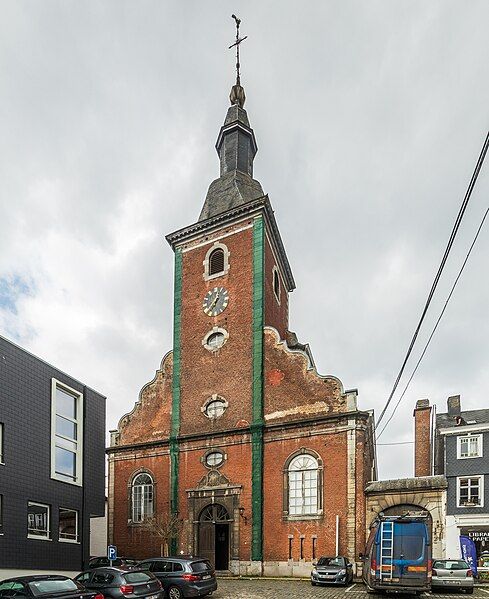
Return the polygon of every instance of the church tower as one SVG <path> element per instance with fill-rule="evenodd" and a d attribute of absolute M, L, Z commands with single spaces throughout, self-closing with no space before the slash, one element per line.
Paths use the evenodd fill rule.
<path fill-rule="evenodd" d="M 179 459 L 178 436 L 207 432 L 216 435 L 243 430 L 251 431 L 250 480 L 251 484 L 252 560 L 262 560 L 262 509 L 264 408 L 263 403 L 263 368 L 264 364 L 263 331 L 265 325 L 273 326 L 284 339 L 288 325 L 288 294 L 296 287 L 270 203 L 259 182 L 253 179 L 253 162 L 258 147 L 244 107 L 244 89 L 238 84 L 231 89 L 231 103 L 216 143 L 220 163 L 220 176 L 211 183 L 197 223 L 168 235 L 167 239 L 175 253 L 175 275 L 172 420 L 172 492 L 173 510 L 179 506 L 178 485 Z"/>
<path fill-rule="evenodd" d="M 310 349 L 289 330 L 289 295 L 296 285 L 269 199 L 252 173 L 257 144 L 244 105 L 246 96 L 238 78 L 231 91 L 229 107 L 216 142 L 221 174 L 209 186 L 198 221 L 165 237 L 174 251 L 174 334 L 172 351 L 165 356 L 155 378 L 143 388 L 133 411 L 121 418 L 117 431 L 113 431 L 109 451 L 109 538 L 126 554 L 144 558 L 158 554 L 163 543 L 145 523 L 156 517 L 175 524 L 172 534 L 164 542 L 170 552 L 198 554 L 209 559 L 217 569 L 243 574 L 304 575 L 318 555 L 340 553 L 354 561 L 363 547 L 365 532 L 365 482 L 375 477 L 372 413 L 358 411 L 356 390 L 346 392 L 337 377 L 318 375 Z"/>

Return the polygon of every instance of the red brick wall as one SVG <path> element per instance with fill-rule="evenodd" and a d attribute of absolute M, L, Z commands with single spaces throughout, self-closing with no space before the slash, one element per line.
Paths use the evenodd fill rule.
<path fill-rule="evenodd" d="M 269 242 L 268 237 L 266 237 L 265 246 L 265 308 L 264 319 L 265 325 L 272 326 L 278 330 L 281 339 L 285 339 L 287 328 L 288 330 L 288 294 L 283 284 L 282 278 L 279 275 L 280 289 L 280 303 L 278 302 L 273 289 L 273 272 L 274 268 L 277 264 Z"/>
<path fill-rule="evenodd" d="M 267 433 L 264 456 L 264 554 L 266 560 L 286 561 L 288 557 L 288 537 L 293 534 L 293 560 L 299 560 L 300 544 L 300 536 L 304 534 L 304 559 L 312 560 L 312 536 L 317 534 L 317 556 L 326 554 L 331 555 L 335 554 L 336 530 L 336 514 L 340 515 L 340 554 L 346 550 L 347 478 L 347 459 L 346 432 L 321 435 L 310 437 L 303 436 L 284 440 L 271 440 Z M 317 520 L 284 520 L 282 514 L 283 510 L 284 466 L 291 454 L 303 447 L 316 452 L 323 461 L 323 516 Z M 309 428 L 294 433 L 310 432 Z"/>
<path fill-rule="evenodd" d="M 114 493 L 114 544 L 118 547 L 118 555 L 143 559 L 151 556 L 160 555 L 160 541 L 136 525 L 127 525 L 131 516 L 130 507 L 130 496 L 127 483 L 131 483 L 134 475 L 140 469 L 146 470 L 152 474 L 155 482 L 155 512 L 162 514 L 169 514 L 169 486 L 168 486 L 170 467 L 168 455 L 154 455 L 154 451 L 146 450 L 137 453 L 137 457 L 116 461 L 114 467 L 115 488 Z M 153 454 L 150 458 L 149 454 Z"/>
<path fill-rule="evenodd" d="M 120 438 L 120 445 L 143 442 L 168 437 L 170 430 L 171 411 L 172 401 L 172 378 L 173 358 L 172 353 L 168 353 L 163 360 L 160 368 L 156 373 L 155 378 L 141 390 L 139 400 L 131 413 L 122 418 L 119 424 Z"/>
<path fill-rule="evenodd" d="M 186 522 L 186 533 L 183 537 L 180 549 L 186 552 L 190 550 L 196 551 L 198 549 L 185 546 L 185 541 L 190 527 L 188 509 L 187 490 L 197 488 L 199 481 L 210 471 L 202 463 L 203 455 L 210 449 L 218 449 L 224 452 L 226 456 L 225 463 L 218 470 L 234 485 L 241 485 L 240 499 L 239 504 L 246 509 L 244 513 L 248 519 L 246 526 L 243 518 L 240 522 L 240 560 L 250 560 L 251 534 L 251 523 L 249 519 L 251 514 L 251 446 L 248 434 L 229 435 L 229 436 L 213 441 L 210 437 L 207 442 L 198 441 L 185 443 L 180 454 L 179 497 L 180 515 Z M 198 513 L 193 516 L 198 519 Z M 210 497 L 209 502 L 213 502 Z"/>
<path fill-rule="evenodd" d="M 431 407 L 417 409 L 414 411 L 415 423 L 415 469 L 414 476 L 429 476 L 431 472 Z"/>
<path fill-rule="evenodd" d="M 207 245 L 183 252 L 182 269 L 182 298 L 181 339 L 181 434 L 235 428 L 240 420 L 251 421 L 252 315 L 252 229 L 248 228 L 221 240 L 230 250 L 230 269 L 227 275 L 206 282 L 203 277 L 203 263 L 207 251 L 212 244 L 212 238 Z M 207 291 L 217 286 L 223 286 L 229 291 L 229 305 L 218 317 L 209 317 L 203 312 L 202 304 Z M 202 405 L 215 392 L 229 401 L 229 407 L 221 418 L 215 421 L 208 420 L 201 412 Z M 229 338 L 219 352 L 210 352 L 203 347 L 202 340 L 214 325 L 228 330 Z"/>
<path fill-rule="evenodd" d="M 265 366 L 264 399 L 265 403 L 264 412 L 267 423 L 293 420 L 331 412 L 346 412 L 346 401 L 342 394 L 341 384 L 339 380 L 333 377 L 324 378 L 319 376 L 315 370 L 307 368 L 308 363 L 305 355 L 301 353 L 291 352 L 286 349 L 285 344 L 279 342 L 273 330 L 267 328 L 264 333 L 265 345 Z"/>

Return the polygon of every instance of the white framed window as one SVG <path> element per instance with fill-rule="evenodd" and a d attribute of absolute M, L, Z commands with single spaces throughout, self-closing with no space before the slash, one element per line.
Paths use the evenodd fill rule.
<path fill-rule="evenodd" d="M 154 493 L 154 483 L 153 479 L 149 473 L 143 472 L 134 477 L 131 488 L 131 514 L 132 522 L 139 523 L 153 515 Z"/>
<path fill-rule="evenodd" d="M 204 460 L 205 465 L 209 468 L 216 468 L 222 465 L 225 461 L 225 457 L 222 451 L 214 450 L 209 452 L 205 455 Z"/>
<path fill-rule="evenodd" d="M 202 345 L 208 350 L 212 352 L 218 351 L 226 342 L 229 337 L 229 333 L 225 329 L 218 327 L 212 327 L 214 328 L 207 333 L 202 341 Z"/>
<path fill-rule="evenodd" d="M 80 486 L 82 482 L 83 448 L 83 394 L 52 378 L 51 426 L 51 478 Z"/>
<path fill-rule="evenodd" d="M 28 502 L 27 519 L 27 537 L 33 539 L 50 540 L 50 506 L 45 504 L 30 501 Z"/>
<path fill-rule="evenodd" d="M 79 525 L 78 524 L 78 511 L 76 510 L 60 507 L 59 510 L 58 538 L 60 542 L 69 542 L 76 543 L 79 541 L 78 532 Z"/>
<path fill-rule="evenodd" d="M 319 513 L 319 468 L 317 459 L 313 456 L 306 453 L 302 453 L 291 460 L 288 467 L 288 512 L 289 516 L 300 516 L 315 515 Z"/>
<path fill-rule="evenodd" d="M 229 404 L 224 398 L 214 393 L 206 402 L 201 408 L 202 413 L 208 418 L 212 420 L 215 420 L 219 418 L 223 415 Z"/>
<path fill-rule="evenodd" d="M 203 264 L 204 268 L 203 278 L 207 281 L 227 274 L 230 268 L 229 261 L 230 252 L 225 244 L 217 242 L 215 242 L 209 249 L 206 254 Z"/>
<path fill-rule="evenodd" d="M 470 476 L 466 477 L 457 477 L 457 507 L 483 507 L 484 480 L 484 476 Z"/>
<path fill-rule="evenodd" d="M 0 422 L 0 464 L 4 464 L 5 463 L 4 458 L 4 424 Z"/>
<path fill-rule="evenodd" d="M 457 436 L 457 455 L 458 459 L 475 458 L 483 456 L 482 450 L 483 438 L 482 434 L 473 435 Z"/>

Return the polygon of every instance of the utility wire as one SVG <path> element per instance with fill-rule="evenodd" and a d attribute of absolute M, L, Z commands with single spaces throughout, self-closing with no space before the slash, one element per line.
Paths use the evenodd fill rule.
<path fill-rule="evenodd" d="M 488 132 L 471 179 L 458 214 L 451 232 L 449 240 L 439 267 L 426 302 L 419 321 L 412 338 L 407 352 L 388 399 L 376 423 L 375 428 L 377 428 L 382 420 L 386 412 L 401 379 L 419 333 L 421 327 L 431 302 L 456 236 L 476 182 L 485 158 L 489 144 L 489 132 Z"/>
<path fill-rule="evenodd" d="M 386 446 L 399 445 L 414 444 L 414 441 L 410 441 L 408 442 L 395 442 L 381 443 L 377 443 L 378 446 Z"/>
<path fill-rule="evenodd" d="M 391 415 L 377 436 L 378 440 L 394 416 L 423 358 L 442 318 L 459 280 L 465 267 L 485 221 L 489 213 L 489 207 L 485 212 L 476 233 L 453 285 L 447 298 L 440 314 L 428 339 L 412 373 Z"/>

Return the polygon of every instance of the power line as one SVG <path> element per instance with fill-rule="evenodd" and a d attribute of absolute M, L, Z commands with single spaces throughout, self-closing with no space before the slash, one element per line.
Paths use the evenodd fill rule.
<path fill-rule="evenodd" d="M 489 144 L 489 132 L 488 132 L 472 176 L 456 219 L 446 248 L 423 310 L 419 321 L 412 338 L 407 352 L 390 394 L 375 426 L 378 427 L 386 412 L 399 383 L 419 333 L 421 327 L 431 302 L 456 236 L 476 182 L 485 158 Z"/>
<path fill-rule="evenodd" d="M 485 212 L 476 233 L 453 285 L 443 307 L 443 308 L 438 318 L 428 339 L 412 373 L 391 415 L 380 432 L 377 436 L 378 440 L 394 416 L 423 358 L 442 318 L 455 289 L 477 240 L 485 221 L 489 213 L 489 207 Z"/>
<path fill-rule="evenodd" d="M 378 446 L 386 446 L 399 445 L 414 444 L 414 441 L 410 441 L 408 442 L 397 442 L 381 443 L 377 443 Z"/>

